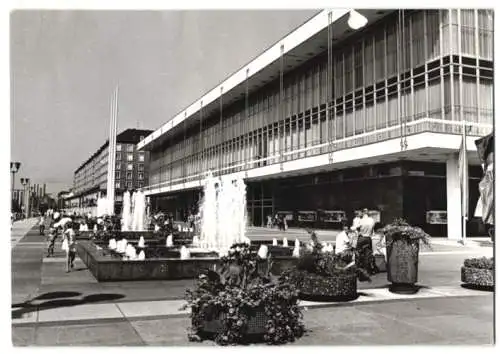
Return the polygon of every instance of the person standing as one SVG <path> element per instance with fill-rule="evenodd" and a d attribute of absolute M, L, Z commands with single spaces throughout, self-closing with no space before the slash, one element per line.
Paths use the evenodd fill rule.
<path fill-rule="evenodd" d="M 375 223 L 374 219 L 368 215 L 368 209 L 364 208 L 363 211 L 363 216 L 359 223 L 359 235 L 357 244 L 357 248 L 360 254 L 360 260 L 362 263 L 362 267 L 372 274 L 376 273 L 376 269 L 374 255 L 373 257 L 372 239 Z"/>
<path fill-rule="evenodd" d="M 358 229 L 360 225 L 361 217 L 361 213 L 359 211 L 355 211 L 355 216 L 353 220 L 353 222 L 351 228 L 352 231 L 358 231 Z"/>
<path fill-rule="evenodd" d="M 40 235 L 44 236 L 45 224 L 45 219 L 42 213 L 39 220 L 39 231 Z"/>
<path fill-rule="evenodd" d="M 66 251 L 66 272 L 70 272 L 70 268 L 74 268 L 74 260 L 76 256 L 76 235 L 73 229 L 71 222 L 66 225 L 66 229 L 63 235 L 63 240 L 62 249 Z"/>

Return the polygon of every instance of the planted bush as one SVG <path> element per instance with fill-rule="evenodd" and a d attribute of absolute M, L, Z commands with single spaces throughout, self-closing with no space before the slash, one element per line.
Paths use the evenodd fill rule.
<path fill-rule="evenodd" d="M 476 258 L 466 259 L 462 268 L 461 269 L 461 280 L 465 283 L 471 285 L 482 287 L 494 287 L 494 265 L 493 258 L 481 257 L 483 258 Z"/>
<path fill-rule="evenodd" d="M 293 341 L 304 333 L 301 310 L 298 306 L 298 293 L 294 285 L 286 277 L 276 278 L 270 274 L 272 263 L 271 259 L 267 258 L 267 268 L 263 271 L 259 271 L 257 254 L 252 252 L 248 244 L 235 244 L 230 248 L 228 256 L 221 258 L 222 267 L 219 272 L 209 271 L 199 277 L 196 287 L 186 291 L 187 308 L 191 308 L 191 326 L 188 338 L 192 341 L 198 341 L 213 334 L 216 343 L 221 345 L 247 343 L 255 335 L 261 338 L 270 344 L 281 344 Z"/>
<path fill-rule="evenodd" d="M 364 281 L 370 281 L 370 277 L 367 271 L 359 266 L 361 259 L 358 254 L 354 249 L 350 249 L 340 254 L 335 254 L 334 252 L 324 251 L 319 243 L 315 233 L 311 231 L 311 244 L 309 248 L 303 248 L 297 264 L 296 269 L 288 270 L 283 276 L 288 278 L 292 282 L 296 284 L 301 298 L 315 300 L 353 300 L 357 295 L 357 280 Z"/>

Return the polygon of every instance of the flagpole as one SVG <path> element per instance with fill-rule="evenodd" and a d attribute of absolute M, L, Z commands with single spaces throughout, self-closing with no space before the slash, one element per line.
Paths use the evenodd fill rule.
<path fill-rule="evenodd" d="M 461 217 L 462 225 L 462 240 L 464 246 L 467 238 L 466 231 L 467 233 L 466 225 L 467 227 L 468 197 L 467 185 L 468 179 L 468 171 L 467 148 L 467 142 L 466 127 L 465 120 L 462 120 L 462 144 L 463 152 L 462 167 L 461 165 L 462 171 L 461 191 L 462 197 L 462 219 Z"/>

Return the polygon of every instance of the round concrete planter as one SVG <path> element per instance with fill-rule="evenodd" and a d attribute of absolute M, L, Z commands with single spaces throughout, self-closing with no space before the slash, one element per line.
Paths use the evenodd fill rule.
<path fill-rule="evenodd" d="M 266 324 L 269 318 L 265 313 L 264 308 L 256 308 L 251 315 L 248 320 L 247 330 L 246 335 L 256 338 L 263 337 L 267 333 Z M 226 314 L 221 312 L 218 317 L 214 318 L 204 321 L 200 330 L 202 335 L 209 338 L 213 338 L 224 330 L 223 324 Z"/>
<path fill-rule="evenodd" d="M 297 284 L 300 299 L 316 301 L 349 301 L 354 300 L 357 296 L 357 277 L 355 273 L 350 273 L 334 276 L 325 276 L 309 273 L 305 273 Z"/>

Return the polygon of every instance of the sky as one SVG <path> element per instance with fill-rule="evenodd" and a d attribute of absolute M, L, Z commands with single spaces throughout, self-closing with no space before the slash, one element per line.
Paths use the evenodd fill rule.
<path fill-rule="evenodd" d="M 103 144 L 108 137 L 111 95 L 116 84 L 120 86 L 118 126 L 118 133 L 129 128 L 156 129 L 209 90 L 315 14 L 319 10 L 278 10 L 132 11 L 17 10 L 10 14 L 11 129 L 11 161 L 20 161 L 22 165 L 16 177 L 16 188 L 20 188 L 19 177 L 29 177 L 33 183 L 47 183 L 47 192 L 56 193 L 72 186 L 73 172 Z"/>

